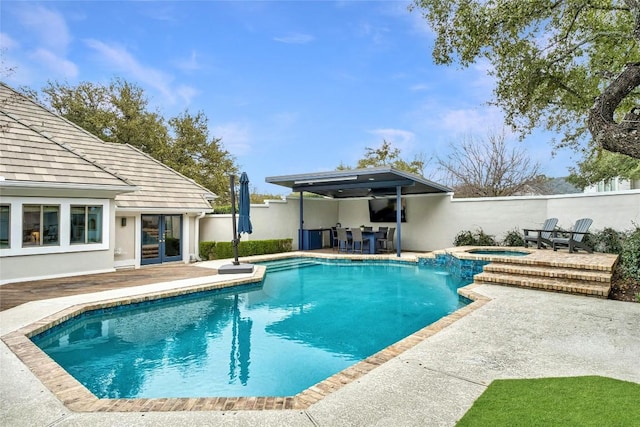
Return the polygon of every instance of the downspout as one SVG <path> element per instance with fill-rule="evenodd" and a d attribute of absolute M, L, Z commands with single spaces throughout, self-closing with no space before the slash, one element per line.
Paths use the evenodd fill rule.
<path fill-rule="evenodd" d="M 199 255 L 199 238 L 200 220 L 207 214 L 203 211 L 197 216 L 196 217 L 194 234 L 195 246 L 195 255 L 194 257 L 197 262 L 202 261 L 202 260 Z"/>
<path fill-rule="evenodd" d="M 300 194 L 299 217 L 299 230 L 298 249 L 299 251 L 303 250 L 304 244 L 304 221 L 303 198 L 303 190 L 298 193 Z"/>
<path fill-rule="evenodd" d="M 401 186 L 396 186 L 396 206 L 397 236 L 397 240 L 396 249 L 397 257 L 401 257 L 401 216 L 402 212 L 401 197 Z"/>

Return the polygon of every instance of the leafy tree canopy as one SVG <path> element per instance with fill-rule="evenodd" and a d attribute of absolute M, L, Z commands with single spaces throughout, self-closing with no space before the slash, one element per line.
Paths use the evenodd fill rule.
<path fill-rule="evenodd" d="M 105 141 L 130 144 L 219 195 L 219 202 L 224 203 L 229 201 L 229 175 L 239 173 L 234 157 L 222 147 L 221 139 L 209 137 L 208 120 L 203 112 L 192 114 L 187 111 L 167 120 L 158 112 L 149 111 L 148 101 L 142 88 L 116 77 L 107 86 L 84 81 L 75 86 L 50 81 L 42 90 L 45 100 L 54 111 Z"/>
<path fill-rule="evenodd" d="M 617 177 L 629 180 L 636 180 L 640 179 L 640 160 L 621 154 L 604 151 L 594 153 L 594 154 L 578 164 L 578 169 L 573 168 L 570 176 L 566 179 L 574 185 L 583 189 L 588 186 Z"/>
<path fill-rule="evenodd" d="M 504 110 L 507 124 L 525 135 L 538 126 L 565 135 L 558 146 L 578 147 L 590 131 L 592 145 L 640 159 L 640 112 L 638 87 L 640 83 L 640 0 L 414 0 L 413 7 L 420 10 L 437 35 L 432 55 L 437 64 L 457 63 L 464 67 L 484 58 L 491 63 L 490 74 L 496 78 L 493 103 Z"/>

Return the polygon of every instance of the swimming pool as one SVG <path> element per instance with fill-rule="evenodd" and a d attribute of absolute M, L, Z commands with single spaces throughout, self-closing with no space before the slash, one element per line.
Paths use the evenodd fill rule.
<path fill-rule="evenodd" d="M 455 291 L 464 284 L 444 271 L 408 263 L 376 262 L 333 262 L 305 259 L 285 267 L 272 263 L 262 284 L 224 291 L 211 291 L 193 295 L 91 312 L 76 317 L 32 338 L 35 343 L 99 398 L 228 396 L 282 396 L 293 395 L 363 359 L 465 305 Z"/>

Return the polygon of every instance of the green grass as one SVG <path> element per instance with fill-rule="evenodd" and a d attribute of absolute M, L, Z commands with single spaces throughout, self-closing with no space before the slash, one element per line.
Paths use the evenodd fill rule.
<path fill-rule="evenodd" d="M 582 377 L 504 380 L 494 380 L 455 427 L 476 426 L 507 426 L 511 427 L 522 426 L 581 426 L 640 426 L 640 384 L 595 376 Z"/>

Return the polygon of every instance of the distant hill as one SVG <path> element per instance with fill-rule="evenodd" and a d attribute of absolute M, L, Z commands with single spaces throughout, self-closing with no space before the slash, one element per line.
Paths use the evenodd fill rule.
<path fill-rule="evenodd" d="M 583 190 L 566 181 L 566 178 L 562 177 L 558 178 L 549 178 L 547 185 L 548 190 L 544 193 L 550 195 L 557 194 L 565 194 L 582 193 Z"/>

